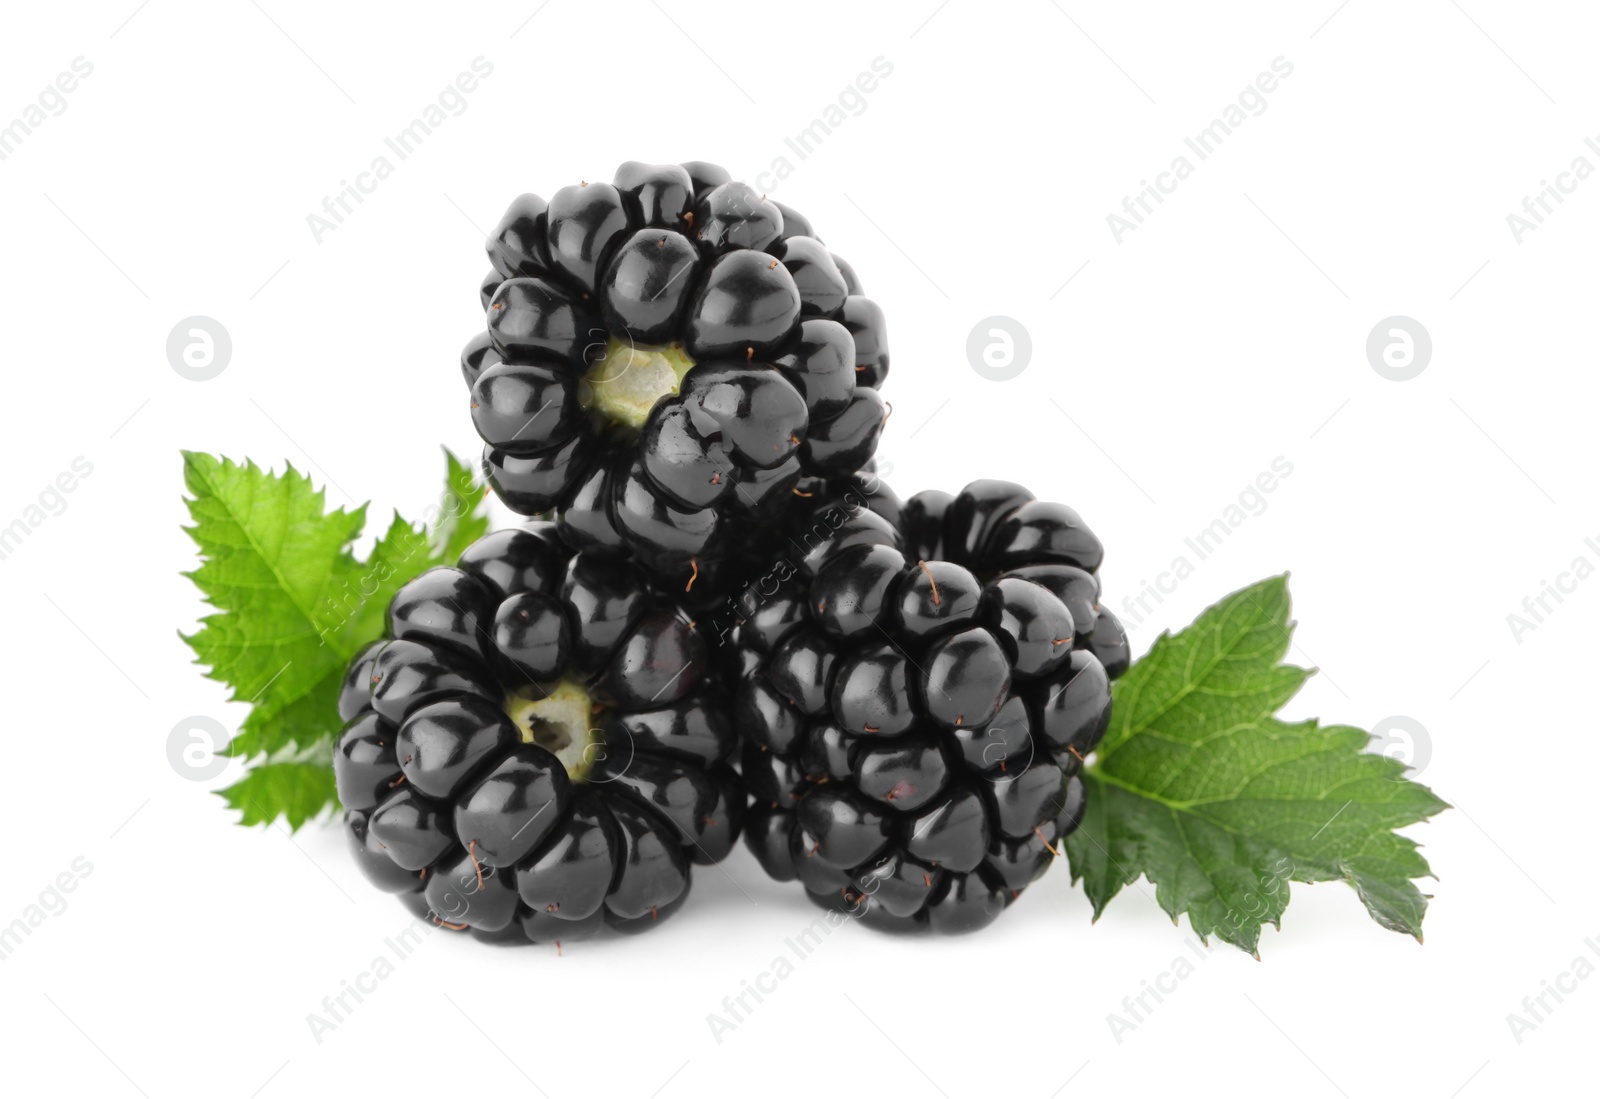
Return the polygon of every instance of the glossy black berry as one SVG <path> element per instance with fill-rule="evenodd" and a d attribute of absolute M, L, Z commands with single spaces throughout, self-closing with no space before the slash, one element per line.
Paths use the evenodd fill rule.
<path fill-rule="evenodd" d="M 685 336 L 687 350 L 697 361 L 724 357 L 768 356 L 780 349 L 798 322 L 801 308 L 800 294 L 792 276 L 777 260 L 763 252 L 736 250 L 720 256 L 712 264 L 692 301 Z"/>
<path fill-rule="evenodd" d="M 848 407 L 855 392 L 854 344 L 847 329 L 836 322 L 824 319 L 808 319 L 801 322 L 797 340 L 791 349 L 772 360 L 805 400 L 810 417 L 819 423 L 831 420 Z"/>
<path fill-rule="evenodd" d="M 486 445 L 483 462 L 483 471 L 489 484 L 507 506 L 531 514 L 546 512 L 562 499 L 567 490 L 567 482 L 573 470 L 586 470 L 594 459 L 597 445 L 593 437 L 580 432 L 559 446 L 530 454 L 520 454 Z"/>
<path fill-rule="evenodd" d="M 550 201 L 547 216 L 547 245 L 552 267 L 582 291 L 591 294 L 596 288 L 597 275 L 601 266 L 628 231 L 629 223 L 621 194 L 614 185 L 603 183 L 585 183 L 559 189 Z"/>
<path fill-rule="evenodd" d="M 452 568 L 436 568 L 423 573 L 400 588 L 389 606 L 389 633 L 397 640 L 423 642 L 442 652 L 469 659 L 481 658 L 491 610 L 490 594 L 471 574 Z"/>
<path fill-rule="evenodd" d="M 620 841 L 614 860 L 616 875 L 606 903 L 607 914 L 622 920 L 658 919 L 664 908 L 684 895 L 689 888 L 689 861 L 677 836 L 653 811 L 626 799 L 618 799 L 612 807 Z"/>
<path fill-rule="evenodd" d="M 444 926 L 468 926 L 480 934 L 501 932 L 515 926 L 519 906 L 513 875 L 492 867 L 486 868 L 481 859 L 470 853 L 462 853 L 454 862 L 446 861 L 438 865 L 425 881 L 423 896 L 429 910 Z"/>
<path fill-rule="evenodd" d="M 517 730 L 494 702 L 467 696 L 436 702 L 415 711 L 398 730 L 391 755 L 398 757 L 398 767 L 413 787 L 428 797 L 445 800 L 455 797 L 469 779 L 519 741 Z"/>
<path fill-rule="evenodd" d="M 335 743 L 334 770 L 354 854 L 364 873 L 381 889 L 413 897 L 442 925 L 493 939 L 577 940 L 606 927 L 639 932 L 677 910 L 689 888 L 691 863 L 714 863 L 727 855 L 743 828 L 746 794 L 727 761 L 736 744 L 725 701 L 713 688 L 709 656 L 695 624 L 676 600 L 651 586 L 645 573 L 613 559 L 571 554 L 549 522 L 487 535 L 463 552 L 457 567 L 432 569 L 399 588 L 390 607 L 391 638 L 357 655 L 339 695 L 348 722 Z"/>
<path fill-rule="evenodd" d="M 370 706 L 390 723 L 399 725 L 416 709 L 442 698 L 467 695 L 493 699 L 498 695 L 497 685 L 471 661 L 453 652 L 412 640 L 392 640 L 372 657 L 369 674 Z"/>
<path fill-rule="evenodd" d="M 892 737 L 910 730 L 918 720 L 913 693 L 915 673 L 907 656 L 890 643 L 856 650 L 841 660 L 832 681 L 830 709 L 835 720 L 850 733 L 865 737 Z"/>
<path fill-rule="evenodd" d="M 466 841 L 471 853 L 484 862 L 498 867 L 512 866 L 536 848 L 545 835 L 561 821 L 570 800 L 570 780 L 554 755 L 535 744 L 520 744 L 512 748 L 489 772 L 461 794 L 454 807 L 454 827 L 457 837 L 472 837 Z"/>
<path fill-rule="evenodd" d="M 462 350 L 460 361 L 463 378 L 469 390 L 473 387 L 484 370 L 501 362 L 502 358 L 489 333 L 485 331 L 474 337 Z M 491 295 L 499 287 L 499 278 L 496 274 L 496 282 L 490 291 Z M 490 299 L 486 297 L 484 304 L 486 309 Z"/>
<path fill-rule="evenodd" d="M 369 708 L 372 685 L 372 668 L 377 654 L 385 647 L 385 642 L 379 641 L 366 646 L 352 661 L 343 679 L 337 706 L 339 716 L 342 721 L 350 721 Z"/>
<path fill-rule="evenodd" d="M 334 760 L 336 787 L 340 802 L 348 810 L 370 812 L 390 793 L 397 767 L 395 727 L 369 709 L 347 724 L 339 735 Z"/>
<path fill-rule="evenodd" d="M 421 871 L 440 859 L 454 846 L 447 808 L 422 796 L 419 792 L 411 789 L 401 789 L 390 796 L 373 811 L 368 823 L 369 830 L 396 864 L 406 870 Z"/>
<path fill-rule="evenodd" d="M 853 272 L 817 239 L 805 218 L 710 164 L 654 165 L 628 161 L 609 184 L 593 181 L 560 189 L 547 201 L 530 194 L 517 197 L 485 244 L 493 270 L 483 286 L 487 331 L 469 342 L 459 359 L 490 485 L 507 505 L 523 515 L 556 514 L 567 542 L 580 550 L 630 554 L 649 572 L 688 588 L 784 517 L 810 481 L 839 482 L 869 464 L 890 409 L 877 392 L 889 365 L 882 312 L 862 294 Z"/>
<path fill-rule="evenodd" d="M 808 859 L 819 857 L 823 863 L 838 867 L 855 866 L 866 862 L 885 848 L 891 837 L 891 822 L 887 814 L 864 797 L 841 786 L 814 791 L 800 802 L 796 815 L 804 857 Z"/>
<path fill-rule="evenodd" d="M 1005 648 L 1008 659 L 1020 674 L 1030 676 L 1046 675 L 1070 656 L 1074 635 L 1074 624 L 1070 610 L 1048 590 L 1018 576 L 1003 576 L 990 583 L 983 591 L 978 611 L 980 621 Z"/>
<path fill-rule="evenodd" d="M 497 601 L 517 592 L 553 593 L 567 572 L 570 552 L 548 526 L 530 528 L 509 528 L 488 534 L 470 545 L 460 556 L 456 567 L 475 576 Z"/>
<path fill-rule="evenodd" d="M 793 279 L 800 294 L 802 315 L 810 317 L 829 317 L 839 313 L 849 295 L 844 279 L 832 257 L 821 243 L 812 238 L 801 236 L 785 239 L 775 253 Z"/>
<path fill-rule="evenodd" d="M 517 277 L 502 282 L 495 291 L 487 309 L 488 332 L 495 351 L 506 361 L 534 362 L 548 360 L 583 366 L 595 333 L 591 331 L 592 321 L 577 297 L 548 279 Z"/>
<path fill-rule="evenodd" d="M 600 291 L 602 315 L 608 330 L 620 332 L 637 343 L 658 344 L 670 340 L 678 331 L 691 294 L 698 284 L 699 255 L 693 245 L 679 233 L 663 229 L 640 229 L 623 244 L 608 267 Z"/>
<path fill-rule="evenodd" d="M 702 161 L 689 161 L 680 165 L 691 179 L 692 197 L 697 202 L 717 186 L 730 182 L 732 176 L 726 169 L 718 165 Z"/>
<path fill-rule="evenodd" d="M 547 365 L 501 363 L 483 370 L 472 387 L 471 416 L 480 435 L 491 447 L 514 453 L 532 453 L 558 446 L 572 437 L 583 426 L 584 416 L 571 375 Z"/>
<path fill-rule="evenodd" d="M 364 877 L 376 887 L 386 893 L 409 894 L 421 891 L 425 883 L 425 871 L 412 871 L 400 866 L 390 855 L 387 849 L 370 829 L 370 812 L 347 808 L 345 823 L 348 846 Z"/>
<path fill-rule="evenodd" d="M 741 249 L 764 251 L 779 241 L 783 231 L 784 219 L 780 208 L 743 182 L 727 182 L 713 189 L 697 205 L 695 220 L 695 237 L 703 249 L 715 254 Z"/>
<path fill-rule="evenodd" d="M 680 165 L 650 165 L 631 161 L 619 166 L 613 181 L 627 206 L 631 222 L 648 227 L 677 229 L 693 208 L 695 186 L 686 168 Z"/>
<path fill-rule="evenodd" d="M 566 610 L 559 600 L 539 592 L 529 591 L 515 594 L 505 599 L 495 612 L 493 635 L 494 646 L 506 678 L 516 681 L 519 677 L 530 682 L 543 682 L 555 679 L 571 660 L 571 639 Z"/>
<path fill-rule="evenodd" d="M 515 872 L 516 892 L 528 908 L 564 920 L 582 920 L 600 909 L 612 885 L 621 840 L 618 829 L 602 799 L 585 792 L 575 797 L 571 813 L 537 855 L 526 860 Z"/>
<path fill-rule="evenodd" d="M 486 243 L 486 249 L 493 268 L 504 278 L 525 277 L 540 277 L 549 273 L 550 265 L 546 241 L 548 204 L 535 194 L 523 194 L 512 202 Z"/>
<path fill-rule="evenodd" d="M 799 880 L 816 902 L 884 930 L 970 931 L 988 924 L 1047 867 L 1084 813 L 1082 765 L 1108 727 L 1111 675 L 1126 668 L 1127 637 L 1098 599 L 1099 543 L 1070 508 L 1039 502 L 1017 484 L 976 481 L 957 495 L 926 493 L 873 510 L 860 495 L 824 496 L 784 529 L 793 574 L 761 595 L 730 632 L 736 653 L 727 673 L 737 680 L 734 720 L 745 740 L 742 768 L 754 805 L 746 842 L 768 873 L 781 880 Z"/>

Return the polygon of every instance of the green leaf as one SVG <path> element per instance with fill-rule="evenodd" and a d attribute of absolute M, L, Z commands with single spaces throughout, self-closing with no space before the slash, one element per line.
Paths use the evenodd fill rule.
<path fill-rule="evenodd" d="M 261 763 L 251 768 L 239 782 L 219 792 L 231 808 L 241 810 L 240 824 L 247 826 L 270 823 L 280 815 L 285 817 L 291 830 L 295 830 L 330 806 L 337 805 L 333 771 L 329 763 L 287 761 Z"/>
<path fill-rule="evenodd" d="M 1406 779 L 1401 761 L 1365 751 L 1371 737 L 1354 727 L 1283 721 L 1274 716 L 1312 673 L 1283 663 L 1291 639 L 1287 576 L 1266 580 L 1224 598 L 1177 635 L 1164 634 L 1113 688 L 1112 723 L 1085 774 L 1089 798 L 1085 821 L 1066 839 L 1073 877 L 1083 881 L 1097 918 L 1115 894 L 1143 876 L 1155 885 L 1155 899 L 1174 920 L 1183 912 L 1202 939 L 1212 934 L 1256 955 L 1263 924 L 1278 926 L 1289 899 L 1289 882 L 1347 881 L 1379 925 L 1420 938 L 1427 898 L 1413 882 L 1432 874 L 1414 842 L 1394 832 L 1448 808 L 1428 788 Z"/>
<path fill-rule="evenodd" d="M 233 687 L 232 699 L 253 704 L 229 751 L 249 757 L 313 744 L 337 730 L 336 697 L 342 669 L 353 652 L 341 628 L 360 570 L 348 548 L 364 527 L 365 509 L 327 511 L 323 493 L 290 465 L 281 477 L 264 471 L 250 461 L 243 465 L 201 454 L 185 453 L 185 481 L 192 498 L 187 501 L 194 526 L 187 530 L 200 548 L 202 564 L 188 575 L 218 612 L 203 618 L 199 632 L 185 638 L 210 676 Z"/>
<path fill-rule="evenodd" d="M 475 472 L 446 448 L 445 452 L 447 467 L 445 484 L 437 517 L 430 520 L 432 528 L 431 544 L 437 557 L 444 562 L 454 562 L 465 549 L 488 531 L 489 519 L 481 510 L 488 490 L 487 482 L 477 479 Z"/>
<path fill-rule="evenodd" d="M 230 699 L 252 705 L 229 747 L 228 754 L 259 762 L 234 790 L 251 793 L 259 809 L 245 812 L 244 824 L 285 814 L 297 828 L 311 800 L 319 807 L 333 802 L 331 775 L 313 775 L 315 768 L 331 769 L 329 745 L 341 726 L 336 710 L 339 687 L 351 656 L 383 634 L 386 607 L 397 588 L 420 572 L 451 560 L 487 527 L 480 512 L 485 490 L 448 450 L 445 502 L 430 530 L 396 517 L 364 562 L 350 548 L 365 526 L 366 508 L 327 510 L 324 493 L 290 465 L 282 475 L 204 454 L 184 452 L 187 504 L 194 525 L 186 529 L 200 549 L 201 565 L 188 575 L 217 612 L 202 618 L 200 630 L 184 638 L 209 676 L 231 686 Z M 255 771 L 272 772 L 256 780 Z"/>

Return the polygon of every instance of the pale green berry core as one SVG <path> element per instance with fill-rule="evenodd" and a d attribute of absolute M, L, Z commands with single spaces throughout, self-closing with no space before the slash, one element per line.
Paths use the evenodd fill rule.
<path fill-rule="evenodd" d="M 657 346 L 628 343 L 612 337 L 607 340 L 605 355 L 592 365 L 585 376 L 580 396 L 584 406 L 597 410 L 609 419 L 636 429 L 642 428 L 651 411 L 661 398 L 678 394 L 684 377 L 695 364 L 679 343 Z"/>
<path fill-rule="evenodd" d="M 563 680 L 547 690 L 531 684 L 513 691 L 504 702 L 504 710 L 518 730 L 524 743 L 537 745 L 552 753 L 562 764 L 573 783 L 585 782 L 595 762 L 604 758 L 604 733 L 595 726 L 593 701 L 583 686 L 571 680 Z"/>

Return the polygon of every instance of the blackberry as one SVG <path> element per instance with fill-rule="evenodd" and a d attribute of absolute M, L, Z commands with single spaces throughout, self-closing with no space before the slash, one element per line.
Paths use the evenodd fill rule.
<path fill-rule="evenodd" d="M 862 292 L 849 266 L 828 251 L 803 217 L 708 164 L 651 165 L 629 162 L 619 168 L 612 183 L 588 182 L 558 190 L 548 201 L 530 193 L 516 199 L 486 243 L 493 269 L 481 286 L 488 328 L 465 347 L 461 360 L 489 483 L 508 506 L 525 516 L 557 512 L 563 535 L 577 550 L 629 550 L 655 572 L 691 584 L 757 527 L 784 512 L 802 479 L 846 477 L 871 459 L 887 412 L 877 389 L 889 368 L 883 314 Z"/>
<path fill-rule="evenodd" d="M 728 853 L 740 833 L 746 800 L 727 760 L 736 743 L 727 715 L 711 691 L 706 647 L 694 625 L 671 599 L 654 593 L 642 571 L 620 562 L 570 552 L 549 522 L 489 534 L 465 550 L 456 567 L 431 569 L 401 587 L 388 606 L 389 635 L 354 658 L 341 691 L 334 768 L 352 850 L 373 885 L 425 905 L 439 923 L 495 938 L 519 933 L 532 941 L 585 939 L 606 926 L 643 930 L 675 910 L 689 893 L 691 863 L 715 863 Z"/>
<path fill-rule="evenodd" d="M 780 521 L 750 535 L 739 557 L 728 561 L 711 583 L 679 596 L 691 604 L 710 647 L 726 694 L 736 693 L 739 681 L 754 670 L 761 656 L 751 645 L 738 643 L 739 637 L 752 638 L 756 625 L 740 630 L 741 624 L 775 615 L 786 625 L 803 613 L 803 601 L 791 599 L 797 579 L 795 538 L 811 528 L 829 529 L 861 511 L 871 511 L 892 525 L 900 521 L 902 503 L 878 471 L 873 461 L 854 474 L 841 478 L 803 477 L 793 492 L 797 498 Z"/>
<path fill-rule="evenodd" d="M 733 634 L 734 720 L 742 739 L 742 774 L 753 803 L 745 840 L 770 876 L 801 881 L 813 900 L 889 930 L 967 931 L 985 926 L 1049 866 L 1060 839 L 1080 823 L 1086 802 L 1081 767 L 1110 721 L 1110 680 L 1127 669 L 1129 648 L 1121 624 L 1098 603 L 1102 545 L 1075 512 L 1004 481 L 977 481 L 955 495 L 924 492 L 889 510 L 897 523 L 866 507 L 807 516 L 788 538 L 794 578 L 781 593 L 747 603 Z"/>

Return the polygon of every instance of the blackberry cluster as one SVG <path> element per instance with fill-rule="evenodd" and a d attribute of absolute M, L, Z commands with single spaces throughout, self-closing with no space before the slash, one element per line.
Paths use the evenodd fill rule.
<path fill-rule="evenodd" d="M 965 931 L 985 926 L 1049 866 L 1058 840 L 1077 826 L 1084 812 L 1083 760 L 1103 735 L 1110 716 L 1110 681 L 1128 667 L 1127 638 L 1115 617 L 1098 604 L 1102 545 L 1071 508 L 1037 500 L 1021 485 L 978 480 L 955 496 L 925 491 L 900 506 L 857 510 L 837 522 L 811 518 L 794 537 L 796 580 L 782 593 L 751 608 L 736 632 L 738 688 L 733 717 L 743 739 L 742 774 L 754 804 L 745 839 L 770 876 L 801 881 L 813 899 L 886 929 Z"/>
<path fill-rule="evenodd" d="M 352 849 L 367 878 L 384 891 L 414 896 L 445 926 L 496 938 L 567 941 L 587 938 L 607 925 L 629 931 L 647 928 L 674 911 L 689 893 L 691 864 L 716 862 L 730 851 L 740 832 L 746 801 L 728 760 L 736 739 L 712 685 L 706 647 L 688 616 L 630 563 L 572 553 L 549 522 L 489 534 L 465 550 L 455 568 L 433 568 L 401 587 L 388 607 L 388 638 L 369 647 L 352 662 L 338 702 L 344 728 L 336 742 L 334 770 Z"/>
<path fill-rule="evenodd" d="M 626 163 L 613 179 L 516 199 L 486 243 L 493 269 L 480 287 L 488 325 L 461 354 L 488 482 L 512 510 L 536 520 L 482 538 L 451 568 L 433 568 L 400 588 L 389 609 L 388 636 L 354 659 L 341 694 L 334 770 L 355 858 L 372 882 L 443 924 L 490 940 L 560 941 L 651 927 L 685 900 L 692 864 L 722 860 L 741 835 L 771 877 L 800 881 L 813 901 L 888 930 L 968 931 L 987 925 L 1045 870 L 1086 809 L 1081 767 L 1108 727 L 1112 681 L 1129 666 L 1123 627 L 1098 601 L 1102 545 L 1074 511 L 1005 481 L 976 481 L 955 495 L 925 491 L 902 503 L 878 477 L 873 457 L 887 410 L 878 390 L 889 369 L 883 315 L 800 215 L 707 164 Z"/>
<path fill-rule="evenodd" d="M 744 533 L 784 515 L 802 478 L 834 479 L 851 474 L 871 459 L 887 413 L 878 391 L 889 365 L 882 311 L 862 293 L 850 266 L 827 250 L 804 217 L 709 164 L 649 165 L 628 161 L 610 183 L 590 182 L 562 188 L 548 201 L 528 193 L 515 200 L 486 244 L 493 268 L 481 286 L 488 328 L 466 346 L 461 361 L 489 482 L 505 503 L 524 516 L 557 511 L 563 537 L 577 550 L 627 551 L 660 576 L 691 583 L 741 543 Z"/>

